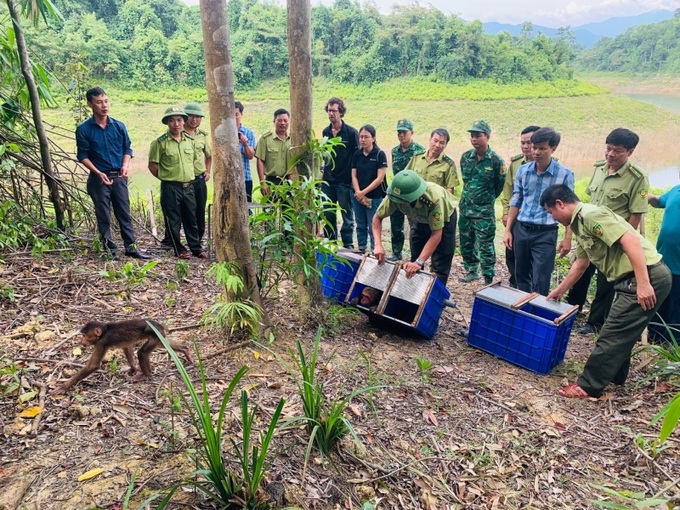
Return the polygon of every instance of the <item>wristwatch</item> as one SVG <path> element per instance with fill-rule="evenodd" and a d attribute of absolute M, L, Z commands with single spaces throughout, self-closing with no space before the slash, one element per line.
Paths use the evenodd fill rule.
<path fill-rule="evenodd" d="M 422 268 L 424 268 L 425 263 L 426 262 L 419 258 L 414 261 Z"/>

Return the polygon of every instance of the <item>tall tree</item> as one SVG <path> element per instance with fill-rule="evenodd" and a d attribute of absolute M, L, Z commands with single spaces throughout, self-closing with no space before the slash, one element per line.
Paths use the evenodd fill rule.
<path fill-rule="evenodd" d="M 212 173 L 214 180 L 214 206 L 213 237 L 218 261 L 236 264 L 241 272 L 249 299 L 262 306 L 250 243 L 245 188 L 234 111 L 234 81 L 232 67 L 227 8 L 226 0 L 200 0 L 200 5 L 211 128 L 213 143 Z M 263 307 L 263 324 L 270 323 Z M 226 296 L 230 299 L 244 296 Z"/>
<path fill-rule="evenodd" d="M 17 48 L 21 65 L 21 71 L 26 84 L 29 96 L 34 124 L 39 143 L 42 165 L 46 183 L 54 210 L 57 229 L 64 230 L 64 213 L 59 194 L 59 190 L 52 165 L 49 142 L 42 120 L 39 91 L 33 76 L 27 47 L 18 12 L 14 0 L 7 0 L 8 9 L 14 28 Z M 36 25 L 41 15 L 45 21 L 48 15 L 59 16 L 49 0 L 25 0 L 21 5 L 23 13 L 29 15 Z"/>
<path fill-rule="evenodd" d="M 293 175 L 297 178 L 301 176 L 315 178 L 314 166 L 315 162 L 312 152 L 308 149 L 312 139 L 313 111 L 311 21 L 311 8 L 309 0 L 287 0 L 287 9 L 288 13 L 287 26 L 289 62 L 290 90 L 290 98 L 292 114 L 290 132 L 294 154 L 301 158 L 300 163 L 293 168 Z M 321 294 L 320 282 L 316 279 L 309 280 L 302 272 L 298 276 L 298 291 L 303 305 L 308 306 L 319 301 Z M 306 232 L 313 232 L 314 228 L 306 228 Z"/>

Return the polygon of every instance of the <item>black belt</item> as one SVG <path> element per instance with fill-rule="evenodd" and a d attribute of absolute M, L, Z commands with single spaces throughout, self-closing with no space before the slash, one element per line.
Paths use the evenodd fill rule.
<path fill-rule="evenodd" d="M 204 179 L 205 173 L 204 171 L 203 173 L 200 173 L 202 174 L 196 176 L 195 179 L 196 180 L 206 180 Z"/>
<path fill-rule="evenodd" d="M 547 231 L 558 230 L 558 224 L 550 225 L 538 224 L 523 222 L 518 222 L 521 227 L 527 230 L 532 231 Z"/>
<path fill-rule="evenodd" d="M 616 285 L 629 279 L 631 279 L 635 277 L 635 275 L 634 270 L 630 272 L 626 273 L 617 279 L 614 283 Z M 648 274 L 651 269 L 652 269 L 658 266 L 665 265 L 663 261 L 663 260 L 655 264 L 647 266 Z"/>
<path fill-rule="evenodd" d="M 190 187 L 191 186 L 193 181 L 186 182 L 170 181 L 162 181 L 163 183 L 179 187 L 186 188 Z"/>

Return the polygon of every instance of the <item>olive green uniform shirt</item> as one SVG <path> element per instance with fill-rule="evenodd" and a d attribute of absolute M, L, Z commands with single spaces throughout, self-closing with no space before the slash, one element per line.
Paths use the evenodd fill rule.
<path fill-rule="evenodd" d="M 586 191 L 591 198 L 591 203 L 609 208 L 615 213 L 627 220 L 630 218 L 631 214 L 646 213 L 648 209 L 647 195 L 649 186 L 648 178 L 646 174 L 628 160 L 616 173 L 609 175 L 607 163 L 603 160 L 595 163 L 595 170 Z"/>
<path fill-rule="evenodd" d="M 618 241 L 627 232 L 631 232 L 639 238 L 648 266 L 658 263 L 662 258 L 651 243 L 639 234 L 628 222 L 608 208 L 591 204 L 580 203 L 576 208 L 572 217 L 571 226 L 577 242 L 576 257 L 580 259 L 589 259 L 606 277 L 608 281 L 613 282 L 633 270 L 632 264 Z"/>
<path fill-rule="evenodd" d="M 406 169 L 414 170 L 417 174 L 421 176 L 425 181 L 435 183 L 446 189 L 452 189 L 460 184 L 455 163 L 452 159 L 443 153 L 431 163 L 429 163 L 429 151 L 415 154 L 406 167 Z"/>
<path fill-rule="evenodd" d="M 401 212 L 410 219 L 418 223 L 427 223 L 432 231 L 443 229 L 445 223 L 449 220 L 455 209 L 455 201 L 452 195 L 446 189 L 435 183 L 428 182 L 425 193 L 415 201 L 415 207 L 408 203 L 399 203 L 392 201 L 387 197 L 380 204 L 376 212 L 377 216 L 382 219 L 389 216 L 397 210 Z"/>
<path fill-rule="evenodd" d="M 287 135 L 285 140 L 281 140 L 274 131 L 269 131 L 261 136 L 256 146 L 255 157 L 264 163 L 264 169 L 265 176 L 275 176 L 283 178 L 289 173 L 290 153 L 291 145 L 290 136 Z"/>
<path fill-rule="evenodd" d="M 461 173 L 464 182 L 460 202 L 460 214 L 472 218 L 493 218 L 495 214 L 494 207 L 495 200 L 502 192 L 505 181 L 507 167 L 504 160 L 489 146 L 483 157 L 479 160 L 474 147 L 463 153 L 460 159 Z"/>
<path fill-rule="evenodd" d="M 412 141 L 405 151 L 403 150 L 400 144 L 393 148 L 391 153 L 392 155 L 392 169 L 394 175 L 404 170 L 415 154 L 425 152 L 425 148 L 413 141 Z"/>
<path fill-rule="evenodd" d="M 211 158 L 211 149 L 207 132 L 201 129 L 197 129 L 195 135 L 193 136 L 194 140 L 195 148 L 198 154 L 195 163 L 194 173 L 197 177 L 206 171 L 205 159 Z"/>
<path fill-rule="evenodd" d="M 507 170 L 504 184 L 501 196 L 502 214 L 506 216 L 509 212 L 509 204 L 513 194 L 514 182 L 519 167 L 528 162 L 523 153 L 511 157 L 511 163 Z"/>
<path fill-rule="evenodd" d="M 194 180 L 195 176 L 194 170 L 198 153 L 196 152 L 193 137 L 182 131 L 181 141 L 175 140 L 170 132 L 168 131 L 150 143 L 149 162 L 158 163 L 158 177 L 161 181 L 188 182 Z"/>

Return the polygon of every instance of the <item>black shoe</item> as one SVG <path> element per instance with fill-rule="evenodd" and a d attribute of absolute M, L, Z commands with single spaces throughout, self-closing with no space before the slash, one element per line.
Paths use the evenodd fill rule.
<path fill-rule="evenodd" d="M 119 255 L 117 250 L 113 249 L 109 249 L 106 253 L 111 260 L 119 260 Z"/>
<path fill-rule="evenodd" d="M 387 261 L 393 262 L 397 262 L 401 260 L 402 258 L 402 254 L 400 253 L 398 254 L 394 254 L 386 258 Z"/>
<path fill-rule="evenodd" d="M 489 276 L 484 276 L 484 283 L 487 285 L 491 285 L 489 284 L 493 283 L 493 277 Z"/>
<path fill-rule="evenodd" d="M 127 251 L 126 250 L 125 255 L 129 257 L 138 259 L 147 260 L 152 258 L 151 256 L 144 254 L 136 250 L 134 251 Z"/>
<path fill-rule="evenodd" d="M 596 326 L 589 323 L 586 323 L 585 325 L 579 328 L 578 327 L 577 333 L 586 335 L 587 334 L 595 334 L 599 333 L 599 328 Z"/>

